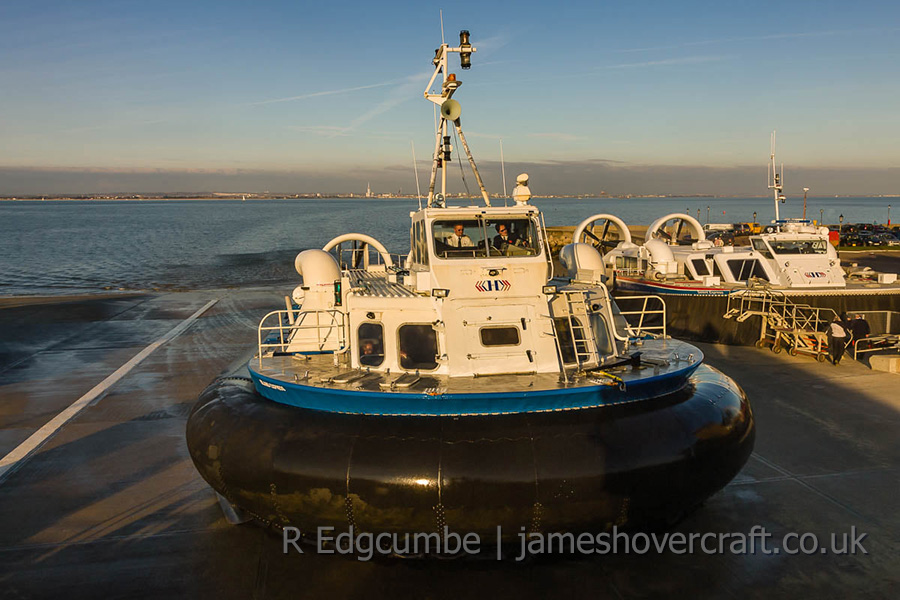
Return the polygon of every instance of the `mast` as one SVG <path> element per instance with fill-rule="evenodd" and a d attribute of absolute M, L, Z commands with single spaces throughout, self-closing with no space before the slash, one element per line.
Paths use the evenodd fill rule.
<path fill-rule="evenodd" d="M 427 85 L 424 94 L 425 98 L 440 107 L 440 121 L 435 133 L 435 147 L 429 187 L 427 207 L 442 206 L 447 192 L 446 184 L 447 180 L 446 163 L 451 161 L 451 148 L 448 121 L 453 123 L 476 179 L 486 206 L 490 206 L 490 200 L 462 130 L 460 118 L 461 106 L 452 97 L 461 84 L 454 73 L 449 73 L 448 64 L 449 53 L 455 52 L 460 54 L 460 65 L 465 71 L 471 67 L 471 54 L 477 50 L 469 42 L 469 32 L 463 29 L 460 33 L 460 47 L 451 47 L 443 42 L 436 50 L 432 62 L 435 67 L 435 71 Z M 441 170 L 441 194 L 435 194 L 438 168 Z M 439 74 L 442 75 L 440 93 L 431 90 Z"/>
<path fill-rule="evenodd" d="M 777 222 L 780 220 L 779 211 L 779 204 L 785 202 L 786 198 L 782 193 L 783 189 L 783 162 L 781 166 L 781 173 L 778 172 L 775 160 L 775 147 L 776 133 L 774 130 L 771 136 L 771 147 L 770 154 L 771 166 L 767 168 L 770 171 L 768 189 L 773 190 L 774 197 L 776 229 L 781 229 Z"/>

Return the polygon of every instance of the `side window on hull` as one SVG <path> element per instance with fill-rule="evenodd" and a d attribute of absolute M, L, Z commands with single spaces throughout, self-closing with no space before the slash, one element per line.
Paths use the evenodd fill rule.
<path fill-rule="evenodd" d="M 484 327 L 480 329 L 480 337 L 482 345 L 487 347 L 504 346 L 516 346 L 520 344 L 519 328 L 515 327 L 508 327 L 492 326 L 490 327 Z"/>
<path fill-rule="evenodd" d="M 693 267 L 699 277 L 711 275 L 705 260 L 700 258 L 695 258 L 690 261 Z"/>
<path fill-rule="evenodd" d="M 438 351 L 436 334 L 431 324 L 405 324 L 398 329 L 398 344 L 400 356 L 400 366 L 405 369 L 433 370 L 437 368 L 437 355 Z"/>
<path fill-rule="evenodd" d="M 380 366 L 384 361 L 384 343 L 383 326 L 379 323 L 364 323 L 359 326 L 357 336 L 359 352 L 359 362 L 361 366 Z"/>
<path fill-rule="evenodd" d="M 737 281 L 746 281 L 751 277 L 756 277 L 768 281 L 768 277 L 762 267 L 756 259 L 734 259 L 726 261 L 732 274 Z"/>

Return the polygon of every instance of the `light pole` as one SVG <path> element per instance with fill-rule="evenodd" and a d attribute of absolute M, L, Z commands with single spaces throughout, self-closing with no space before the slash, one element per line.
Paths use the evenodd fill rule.
<path fill-rule="evenodd" d="M 890 226 L 891 224 L 890 212 L 891 210 L 891 206 L 889 203 L 888 208 L 888 212 L 887 225 Z"/>
<path fill-rule="evenodd" d="M 823 215 L 824 209 L 820 209 L 820 216 L 819 225 L 821 226 L 823 223 Z"/>
<path fill-rule="evenodd" d="M 842 234 L 843 230 L 843 222 L 844 218 L 843 214 L 840 214 L 839 217 L 839 230 Z"/>
<path fill-rule="evenodd" d="M 805 187 L 803 188 L 804 194 L 803 214 L 803 218 L 805 221 L 806 217 L 807 197 L 807 194 L 809 190 L 810 189 Z M 820 226 L 821 224 L 821 219 L 820 221 Z"/>
<path fill-rule="evenodd" d="M 700 216 L 700 208 L 698 208 L 697 211 L 697 219 L 699 222 Z"/>
<path fill-rule="evenodd" d="M 707 225 L 709 225 L 710 221 L 710 206 L 707 206 Z"/>

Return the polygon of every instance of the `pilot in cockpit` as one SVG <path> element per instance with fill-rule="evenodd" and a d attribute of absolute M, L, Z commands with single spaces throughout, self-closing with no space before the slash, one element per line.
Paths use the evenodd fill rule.
<path fill-rule="evenodd" d="M 501 251 L 502 252 L 506 250 L 510 244 L 515 244 L 514 240 L 510 235 L 508 225 L 504 223 L 497 223 L 495 227 L 498 234 L 494 238 L 493 243 L 493 247 Z"/>
<path fill-rule="evenodd" d="M 446 244 L 453 248 L 473 247 L 474 245 L 472 240 L 464 231 L 464 225 L 461 223 L 455 223 L 453 229 L 455 231 L 446 238 Z"/>

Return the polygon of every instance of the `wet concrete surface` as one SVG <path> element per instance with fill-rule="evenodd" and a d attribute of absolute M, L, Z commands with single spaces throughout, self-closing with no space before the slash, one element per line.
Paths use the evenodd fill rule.
<path fill-rule="evenodd" d="M 281 305 L 280 290 L 258 289 L 106 297 L 57 303 L 8 304 L 0 309 L 0 457 L 97 383 L 211 299 L 221 299 L 183 333 L 157 350 L 0 482 L 0 598 L 191 597 L 230 598 L 333 597 L 374 598 L 399 597 L 438 598 L 471 595 L 500 598 L 587 597 L 837 598 L 852 597 L 896 598 L 900 592 L 900 517 L 896 500 L 900 486 L 900 376 L 872 371 L 848 358 L 839 367 L 755 348 L 701 345 L 709 363 L 735 378 L 751 397 L 757 421 L 756 451 L 738 478 L 672 530 L 687 533 L 748 532 L 758 524 L 773 534 L 768 547 L 780 547 L 785 533 L 814 533 L 823 544 L 855 527 L 868 535 L 862 543 L 869 554 L 839 555 L 735 554 L 661 554 L 539 558 L 530 560 L 368 561 L 305 552 L 283 554 L 281 539 L 259 527 L 226 525 L 211 490 L 194 471 L 184 441 L 185 419 L 198 393 L 216 376 L 233 371 L 252 354 L 259 317 Z"/>

